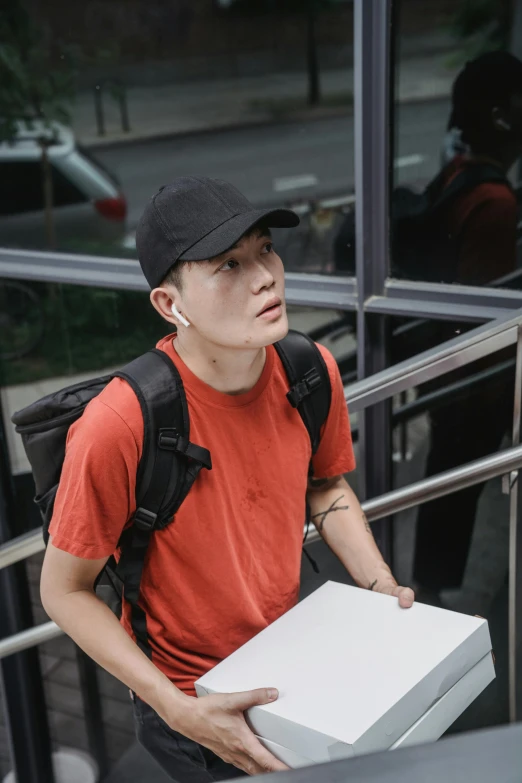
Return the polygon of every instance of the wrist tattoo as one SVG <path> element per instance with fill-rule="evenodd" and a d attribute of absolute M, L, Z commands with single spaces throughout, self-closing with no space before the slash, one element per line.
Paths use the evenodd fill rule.
<path fill-rule="evenodd" d="M 372 591 L 377 584 L 378 580 L 376 579 L 369 585 L 368 589 L 371 591 Z"/>
<path fill-rule="evenodd" d="M 330 513 L 341 510 L 348 510 L 350 505 L 340 506 L 335 505 L 345 497 L 342 495 L 336 499 L 326 511 L 320 512 L 316 514 L 311 517 L 312 521 L 319 520 L 317 524 L 318 530 L 321 532 L 323 529 L 326 518 Z"/>

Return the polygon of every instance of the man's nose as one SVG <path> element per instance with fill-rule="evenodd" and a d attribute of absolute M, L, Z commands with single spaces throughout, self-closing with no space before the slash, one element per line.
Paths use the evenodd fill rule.
<path fill-rule="evenodd" d="M 253 274 L 252 287 L 255 293 L 265 288 L 270 288 L 274 283 L 275 279 L 272 273 L 263 262 L 260 261 L 255 264 L 255 271 Z"/>

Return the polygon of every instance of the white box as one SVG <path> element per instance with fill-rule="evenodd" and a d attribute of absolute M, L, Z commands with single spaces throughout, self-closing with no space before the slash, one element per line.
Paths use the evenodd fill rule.
<path fill-rule="evenodd" d="M 494 665 L 491 654 L 488 654 L 466 674 L 420 718 L 391 746 L 390 750 L 411 745 L 435 741 L 441 736 L 495 677 Z M 274 756 L 292 768 L 307 766 L 314 764 L 314 760 L 299 755 L 293 751 L 269 740 L 258 737 L 261 743 L 272 752 Z"/>
<path fill-rule="evenodd" d="M 467 673 L 419 719 L 392 745 L 391 749 L 438 740 L 442 735 L 480 694 L 496 677 L 492 654 L 489 653 Z"/>
<path fill-rule="evenodd" d="M 292 752 L 303 759 L 318 762 L 386 749 L 397 743 L 434 704 L 491 652 L 491 643 L 487 621 L 417 603 L 409 610 L 400 609 L 396 598 L 332 582 L 328 582 L 194 683 L 198 695 L 248 690 L 260 687 L 277 687 L 280 693 L 278 701 L 248 710 L 248 720 L 255 734 Z"/>

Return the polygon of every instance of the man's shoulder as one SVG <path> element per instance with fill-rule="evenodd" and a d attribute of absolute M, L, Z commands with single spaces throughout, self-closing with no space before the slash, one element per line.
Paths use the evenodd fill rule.
<path fill-rule="evenodd" d="M 320 343 L 315 343 L 315 344 L 321 355 L 326 365 L 329 375 L 331 383 L 334 384 L 336 379 L 339 374 L 338 366 L 336 360 L 330 350 L 326 347 Z"/>
<path fill-rule="evenodd" d="M 110 438 L 117 436 L 131 435 L 140 449 L 143 441 L 144 428 L 141 407 L 135 393 L 126 381 L 120 378 L 114 378 L 107 385 L 89 404 L 79 422 L 83 431 L 97 437 Z"/>

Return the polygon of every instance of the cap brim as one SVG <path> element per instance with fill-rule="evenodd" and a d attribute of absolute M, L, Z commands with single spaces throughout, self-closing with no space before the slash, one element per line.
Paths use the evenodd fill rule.
<path fill-rule="evenodd" d="M 206 260 L 220 255 L 230 249 L 247 232 L 258 222 L 263 221 L 268 228 L 291 228 L 299 225 L 300 219 L 296 213 L 288 209 L 265 209 L 263 210 L 253 210 L 233 217 L 213 230 L 181 255 L 178 260 L 191 261 Z"/>

